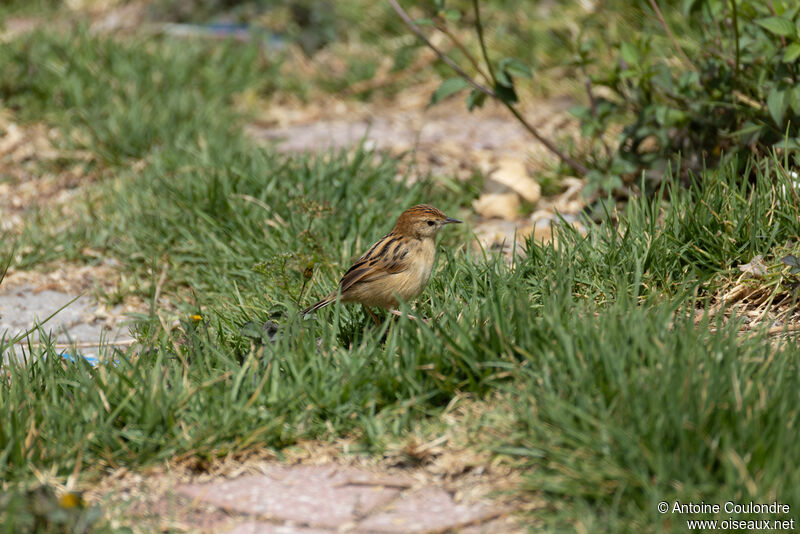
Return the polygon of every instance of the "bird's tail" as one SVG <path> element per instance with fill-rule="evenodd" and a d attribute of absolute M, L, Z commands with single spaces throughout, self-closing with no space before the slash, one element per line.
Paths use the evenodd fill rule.
<path fill-rule="evenodd" d="M 301 316 L 304 317 L 309 314 L 314 312 L 330 304 L 335 301 L 337 295 L 333 294 L 327 296 L 315 304 L 305 309 L 301 312 Z"/>

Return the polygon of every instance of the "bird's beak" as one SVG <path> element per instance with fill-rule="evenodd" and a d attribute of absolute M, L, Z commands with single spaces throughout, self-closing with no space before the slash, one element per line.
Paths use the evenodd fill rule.
<path fill-rule="evenodd" d="M 463 222 L 457 219 L 448 217 L 444 220 L 444 224 L 456 223 L 459 224 Z"/>

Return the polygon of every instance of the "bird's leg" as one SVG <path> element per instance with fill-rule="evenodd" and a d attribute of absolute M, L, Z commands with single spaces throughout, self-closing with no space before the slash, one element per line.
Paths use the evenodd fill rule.
<path fill-rule="evenodd" d="M 372 318 L 377 326 L 380 326 L 381 324 L 379 320 L 376 315 L 372 312 L 368 306 L 364 305 L 364 307 L 369 314 Z"/>
<path fill-rule="evenodd" d="M 417 320 L 419 319 L 415 316 L 410 314 L 404 314 L 400 311 L 395 309 L 390 309 L 389 313 L 398 317 L 402 317 L 404 316 L 411 320 Z M 425 322 L 428 322 L 424 319 L 421 319 Z"/>

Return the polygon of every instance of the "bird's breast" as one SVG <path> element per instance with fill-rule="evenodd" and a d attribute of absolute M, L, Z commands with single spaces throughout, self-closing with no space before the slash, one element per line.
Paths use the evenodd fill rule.
<path fill-rule="evenodd" d="M 398 275 L 398 281 L 396 291 L 399 296 L 405 300 L 409 300 L 417 296 L 423 291 L 429 280 L 432 272 L 435 258 L 435 244 L 433 239 L 425 239 L 421 240 L 416 240 L 409 245 L 411 249 L 410 255 L 414 259 L 408 269 Z"/>

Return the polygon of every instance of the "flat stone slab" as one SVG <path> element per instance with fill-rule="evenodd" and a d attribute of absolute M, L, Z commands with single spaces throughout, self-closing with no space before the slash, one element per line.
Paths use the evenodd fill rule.
<path fill-rule="evenodd" d="M 175 498 L 174 496 L 160 499 L 154 502 L 148 501 L 139 496 L 129 501 L 125 509 L 126 513 L 135 518 L 135 523 L 139 529 L 138 532 L 154 532 L 163 531 L 162 527 L 173 528 L 177 531 L 210 532 L 226 532 L 230 525 L 232 516 L 228 512 L 212 506 L 195 506 L 185 497 Z"/>
<path fill-rule="evenodd" d="M 80 334 L 80 330 L 76 331 L 74 327 L 79 326 L 85 316 L 91 313 L 92 309 L 89 297 L 66 294 L 58 291 L 48 290 L 36 291 L 29 287 L 24 286 L 0 295 L 0 331 L 7 331 L 12 335 L 16 335 L 32 327 L 36 322 L 40 323 L 61 307 L 67 306 L 54 317 L 41 327 L 43 331 L 57 333 L 72 330 Z M 68 305 L 76 297 L 75 301 Z"/>
<path fill-rule="evenodd" d="M 202 503 L 254 518 L 218 531 L 239 534 L 259 533 L 270 534 L 331 534 L 336 531 L 364 534 L 436 533 L 472 529 L 464 532 L 509 532 L 494 521 L 504 510 L 483 503 L 471 504 L 457 504 L 448 492 L 438 486 L 411 490 L 412 479 L 401 475 L 377 474 L 361 469 L 331 465 L 319 466 L 290 466 L 272 465 L 261 475 L 248 475 L 232 480 L 177 486 L 176 491 L 179 496 L 193 498 L 195 503 Z"/>
<path fill-rule="evenodd" d="M 228 510 L 274 520 L 286 521 L 309 527 L 337 529 L 357 522 L 377 508 L 388 503 L 400 494 L 399 487 L 388 487 L 380 483 L 376 485 L 367 484 L 361 470 L 336 466 L 270 466 L 265 475 L 248 475 L 229 481 L 187 485 L 176 487 L 178 493 Z"/>
<path fill-rule="evenodd" d="M 253 521 L 239 524 L 229 530 L 226 529 L 218 530 L 220 534 L 310 534 L 335 534 L 336 530 L 319 529 L 288 525 L 277 525 L 273 523 L 261 522 L 251 522 Z"/>
<path fill-rule="evenodd" d="M 359 523 L 359 531 L 387 533 L 435 533 L 452 530 L 489 520 L 502 512 L 481 504 L 468 505 L 455 503 L 450 494 L 442 488 L 428 487 L 408 493 L 379 512 Z"/>
<path fill-rule="evenodd" d="M 28 286 L 22 286 L 0 293 L 0 335 L 5 334 L 7 339 L 25 332 L 58 311 L 56 315 L 41 327 L 41 330 L 50 335 L 60 349 L 65 349 L 74 342 L 81 350 L 81 354 L 96 357 L 102 341 L 109 344 L 130 342 L 130 337 L 127 333 L 127 327 L 120 327 L 110 331 L 103 320 L 98 320 L 94 313 L 98 305 L 92 297 L 88 296 L 75 295 L 49 289 L 38 291 Z M 27 345 L 18 345 L 13 352 L 20 357 L 23 347 L 27 352 Z M 31 336 L 33 343 L 39 342 L 39 335 L 34 332 Z M 122 313 L 115 309 L 111 313 Z"/>
<path fill-rule="evenodd" d="M 513 518 L 506 516 L 491 520 L 487 522 L 473 525 L 459 529 L 457 534 L 525 534 L 530 531 L 529 528 L 524 528 L 521 523 L 514 520 Z"/>

